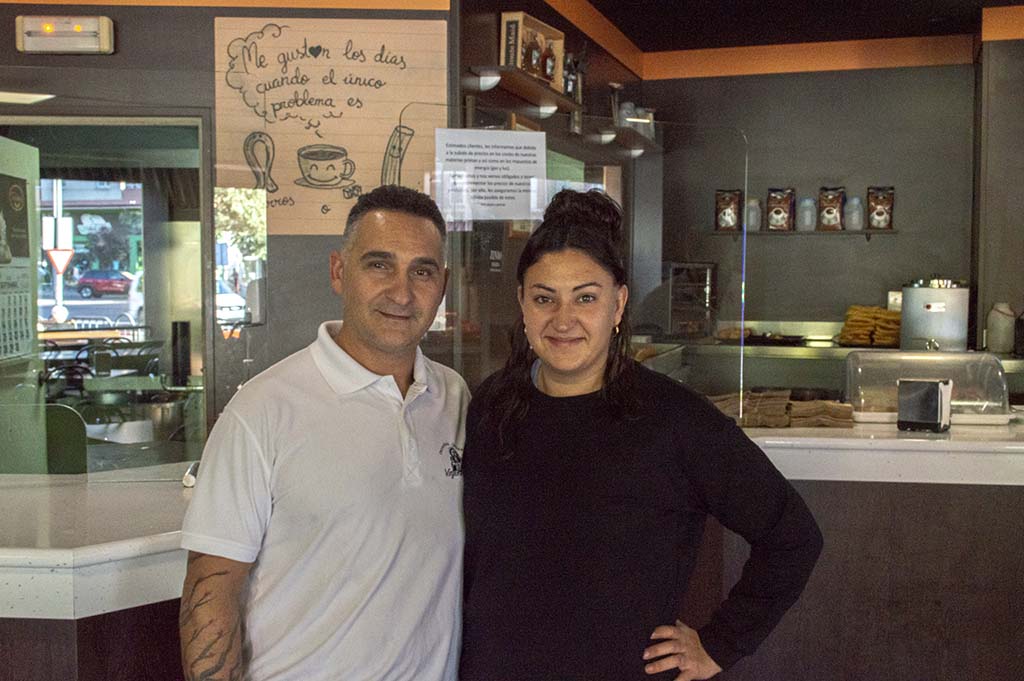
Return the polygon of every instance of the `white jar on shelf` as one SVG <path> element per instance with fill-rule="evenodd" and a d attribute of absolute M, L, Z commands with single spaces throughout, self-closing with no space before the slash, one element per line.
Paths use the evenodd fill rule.
<path fill-rule="evenodd" d="M 844 209 L 844 225 L 846 230 L 859 231 L 864 229 L 864 211 L 862 202 L 859 196 L 849 198 Z"/>
<path fill-rule="evenodd" d="M 800 200 L 797 210 L 796 219 L 796 230 L 801 232 L 808 231 L 812 231 L 816 230 L 817 216 L 816 200 L 810 197 L 806 197 Z"/>
<path fill-rule="evenodd" d="M 747 231 L 760 231 L 762 223 L 762 213 L 760 200 L 756 198 L 751 198 L 746 202 L 745 213 L 745 226 Z"/>
<path fill-rule="evenodd" d="M 988 314 L 986 322 L 986 349 L 990 352 L 998 354 L 1012 353 L 1014 346 L 1014 336 L 1015 314 L 1007 302 L 996 302 Z"/>

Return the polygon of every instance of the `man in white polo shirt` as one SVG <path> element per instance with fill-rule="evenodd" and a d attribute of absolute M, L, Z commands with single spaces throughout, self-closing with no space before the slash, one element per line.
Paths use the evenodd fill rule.
<path fill-rule="evenodd" d="M 210 435 L 184 525 L 182 546 L 191 551 L 181 604 L 182 657 L 186 679 L 251 679 L 255 681 L 455 680 L 459 645 L 462 532 L 460 513 L 463 424 L 469 393 L 457 373 L 424 357 L 417 345 L 433 320 L 448 280 L 444 260 L 445 223 L 435 204 L 426 194 L 388 185 L 359 198 L 349 216 L 340 251 L 331 254 L 331 282 L 344 303 L 344 322 L 325 322 L 313 344 L 278 363 L 247 383 L 227 406 Z"/>

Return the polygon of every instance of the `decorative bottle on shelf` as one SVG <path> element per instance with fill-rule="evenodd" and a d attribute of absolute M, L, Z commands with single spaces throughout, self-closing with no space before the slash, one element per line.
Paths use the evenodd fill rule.
<path fill-rule="evenodd" d="M 538 34 L 534 32 L 531 37 L 531 39 L 527 46 L 527 51 L 525 63 L 528 71 L 535 75 L 541 75 L 541 65 L 543 50 Z"/>
<path fill-rule="evenodd" d="M 1014 335 L 1015 317 L 1014 312 L 1006 302 L 996 302 L 987 316 L 986 329 L 987 351 L 998 354 L 1008 354 L 1014 350 Z"/>
<path fill-rule="evenodd" d="M 863 230 L 864 226 L 864 211 L 862 202 L 860 196 L 855 196 L 849 198 L 844 208 L 844 221 L 846 230 L 857 231 Z"/>
<path fill-rule="evenodd" d="M 549 40 L 543 53 L 542 58 L 542 74 L 544 78 L 550 82 L 554 81 L 556 66 L 556 57 L 553 46 L 553 41 Z"/>
<path fill-rule="evenodd" d="M 583 59 L 578 59 L 574 62 L 573 69 L 573 87 L 574 89 L 572 98 L 577 106 L 573 110 L 570 115 L 570 132 L 574 134 L 582 134 L 583 130 L 583 94 L 582 90 L 583 86 L 583 73 L 580 67 Z"/>
<path fill-rule="evenodd" d="M 575 66 L 573 53 L 566 53 L 563 65 L 563 93 L 571 99 L 574 98 L 576 79 Z"/>

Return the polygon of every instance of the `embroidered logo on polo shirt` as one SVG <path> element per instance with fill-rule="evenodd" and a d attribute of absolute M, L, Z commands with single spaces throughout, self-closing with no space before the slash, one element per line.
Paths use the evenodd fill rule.
<path fill-rule="evenodd" d="M 449 457 L 450 466 L 445 468 L 445 475 L 450 478 L 460 477 L 462 474 L 462 450 L 453 444 L 449 443 L 444 443 L 439 452 L 440 455 Z"/>

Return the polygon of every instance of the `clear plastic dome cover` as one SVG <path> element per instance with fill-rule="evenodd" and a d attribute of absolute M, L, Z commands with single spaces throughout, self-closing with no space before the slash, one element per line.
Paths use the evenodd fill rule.
<path fill-rule="evenodd" d="M 1007 423 L 1011 415 L 1006 377 L 1000 360 L 992 354 L 976 352 L 912 352 L 890 351 L 855 351 L 849 353 L 846 360 L 846 380 L 845 399 L 853 405 L 855 421 L 882 422 L 895 421 L 897 409 L 897 379 L 952 379 L 952 423 Z"/>

